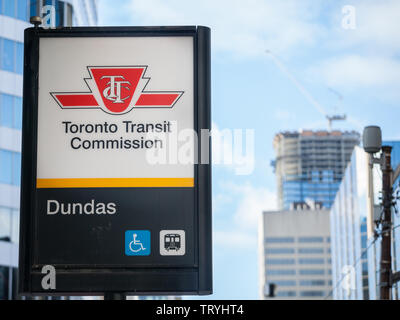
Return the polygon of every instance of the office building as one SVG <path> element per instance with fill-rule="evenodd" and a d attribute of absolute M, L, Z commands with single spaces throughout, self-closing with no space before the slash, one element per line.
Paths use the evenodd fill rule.
<path fill-rule="evenodd" d="M 332 204 L 337 191 L 345 169 L 351 156 L 354 146 L 359 144 L 360 136 L 357 132 L 325 131 L 317 131 L 303 130 L 294 132 L 282 132 L 275 135 L 274 142 L 274 146 L 276 158 L 273 164 L 276 174 L 278 194 L 278 208 L 282 210 L 287 210 L 303 204 L 307 200 L 315 201 L 325 208 L 330 208 Z"/>
<path fill-rule="evenodd" d="M 332 261 L 332 278 L 334 286 L 331 298 L 341 300 L 374 300 L 379 299 L 379 283 L 380 257 L 381 237 L 375 238 L 375 221 L 379 219 L 382 211 L 380 197 L 382 174 L 379 165 L 375 164 L 372 170 L 369 164 L 369 158 L 362 148 L 356 147 L 344 175 L 330 213 Z M 393 210 L 392 221 L 392 267 L 393 273 L 400 270 L 400 217 Z M 393 146 L 392 155 L 392 166 L 394 171 L 393 182 L 394 193 L 400 192 L 399 186 L 400 160 L 400 142 L 388 141 L 382 144 Z M 398 283 L 393 286 L 392 295 L 393 299 L 398 299 L 400 295 Z M 396 200 L 398 208 L 400 203 Z"/>
<path fill-rule="evenodd" d="M 261 299 L 323 299 L 328 296 L 332 288 L 331 269 L 329 214 L 327 210 L 323 209 L 308 208 L 286 211 L 263 212 L 259 226 L 259 281 L 260 295 Z M 274 298 L 268 297 L 270 284 L 274 284 L 276 288 L 276 294 Z"/>
<path fill-rule="evenodd" d="M 16 269 L 18 264 L 19 218 L 19 208 L 21 145 L 22 107 L 23 61 L 23 47 L 24 29 L 32 26 L 28 22 L 31 15 L 40 15 L 44 6 L 50 5 L 54 7 L 56 26 L 75 25 L 79 26 L 96 25 L 97 21 L 97 5 L 96 0 L 67 0 L 63 1 L 53 0 L 0 0 L 0 299 L 8 299 L 15 298 Z"/>
<path fill-rule="evenodd" d="M 368 261 L 366 252 L 364 252 L 367 246 L 367 184 L 368 157 L 361 147 L 356 147 L 344 175 L 334 202 L 330 211 L 331 227 L 331 238 L 333 283 L 337 284 L 332 293 L 333 299 L 369 299 L 370 295 L 369 290 L 369 283 Z M 373 293 L 370 297 L 374 297 Z M 373 275 L 370 275 L 372 280 Z"/>

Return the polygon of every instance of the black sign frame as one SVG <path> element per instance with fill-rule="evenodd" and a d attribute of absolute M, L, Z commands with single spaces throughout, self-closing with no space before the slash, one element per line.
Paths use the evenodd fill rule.
<path fill-rule="evenodd" d="M 25 30 L 23 97 L 22 162 L 21 185 L 19 273 L 19 294 L 26 295 L 99 295 L 116 292 L 137 295 L 172 295 L 195 294 L 204 295 L 212 293 L 212 227 L 211 204 L 211 138 L 200 134 L 201 129 L 211 129 L 211 77 L 210 28 L 201 26 L 170 27 L 78 27 L 53 29 L 29 28 Z M 39 42 L 40 38 L 81 37 L 162 37 L 164 36 L 193 36 L 194 54 L 194 127 L 198 135 L 198 159 L 208 158 L 208 163 L 194 164 L 194 198 L 196 243 L 195 254 L 195 265 L 187 267 L 177 267 L 169 266 L 153 268 L 128 267 L 121 265 L 117 267 L 91 266 L 77 266 L 66 265 L 56 266 L 56 289 L 43 289 L 41 283 L 44 276 L 41 269 L 45 264 L 35 264 L 38 247 L 37 202 L 36 173 L 37 155 L 39 60 Z M 201 153 L 201 146 L 208 148 L 208 156 Z"/>

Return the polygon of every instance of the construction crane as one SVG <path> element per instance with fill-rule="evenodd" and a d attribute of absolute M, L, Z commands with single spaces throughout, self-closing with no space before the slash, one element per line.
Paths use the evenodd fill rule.
<path fill-rule="evenodd" d="M 326 115 L 326 117 L 328 121 L 329 130 L 332 130 L 332 123 L 333 121 L 337 121 L 346 120 L 346 115 L 344 114 L 342 115 L 336 114 L 332 115 Z M 337 91 L 329 87 L 328 86 L 328 90 L 335 95 L 338 99 L 340 103 L 343 101 L 343 96 Z M 336 106 L 335 109 L 337 108 Z"/>
<path fill-rule="evenodd" d="M 269 55 L 277 66 L 291 81 L 298 89 L 307 100 L 313 105 L 315 109 L 325 117 L 328 121 L 328 127 L 331 132 L 332 128 L 332 121 L 341 121 L 346 120 L 346 114 L 340 115 L 338 114 L 328 115 L 324 108 L 304 87 L 293 75 L 280 60 L 269 50 L 264 51 Z M 336 91 L 330 88 L 327 88 L 338 97 L 341 102 L 344 98 Z"/>
<path fill-rule="evenodd" d="M 342 115 L 326 115 L 326 117 L 328 121 L 328 126 L 330 132 L 332 129 L 332 122 L 335 121 L 346 120 L 346 115 L 344 114 Z"/>

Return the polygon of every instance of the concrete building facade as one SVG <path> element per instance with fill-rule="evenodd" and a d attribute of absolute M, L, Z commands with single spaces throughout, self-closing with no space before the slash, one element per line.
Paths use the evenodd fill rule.
<path fill-rule="evenodd" d="M 270 283 L 276 285 L 276 297 L 270 299 L 322 299 L 328 295 L 332 288 L 331 269 L 329 214 L 327 210 L 320 209 L 263 212 L 259 226 L 259 286 L 261 299 L 269 299 L 268 292 Z"/>

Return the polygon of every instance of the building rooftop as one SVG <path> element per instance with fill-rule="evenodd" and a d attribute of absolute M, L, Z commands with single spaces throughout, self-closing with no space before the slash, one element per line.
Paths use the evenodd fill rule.
<path fill-rule="evenodd" d="M 283 131 L 276 134 L 274 140 L 279 140 L 282 138 L 286 138 L 309 137 L 342 137 L 340 136 L 347 137 L 352 137 L 359 138 L 361 134 L 356 131 L 352 130 L 353 131 L 344 131 L 334 130 L 330 131 L 326 130 L 309 130 L 301 129 L 303 130 L 295 131 Z"/>

